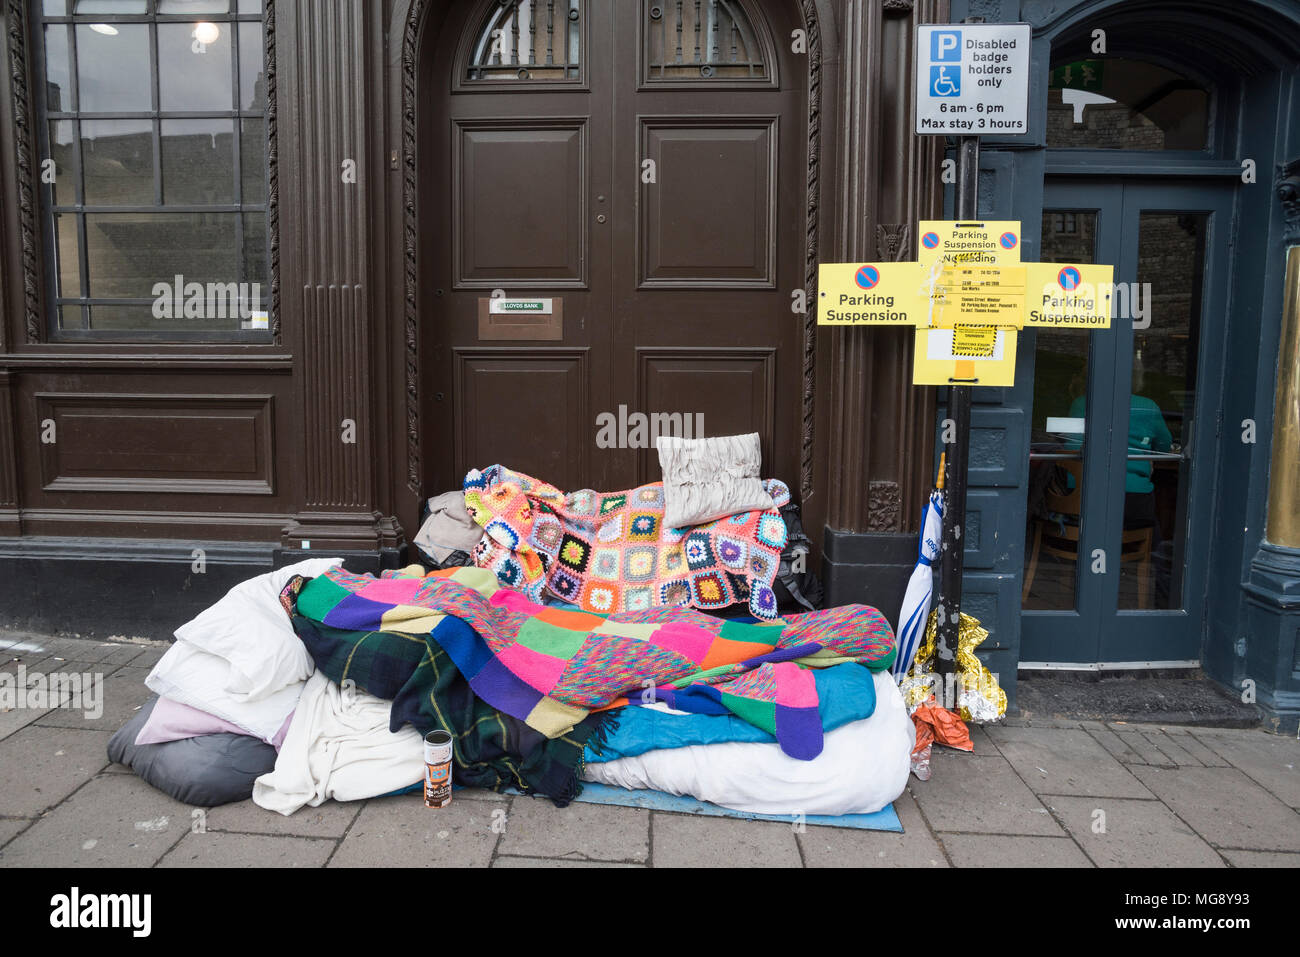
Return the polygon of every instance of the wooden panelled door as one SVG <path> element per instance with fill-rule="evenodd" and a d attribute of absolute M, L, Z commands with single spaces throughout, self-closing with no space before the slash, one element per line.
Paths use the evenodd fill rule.
<path fill-rule="evenodd" d="M 661 477 L 654 448 L 608 448 L 598 441 L 597 417 L 606 412 L 629 423 L 627 439 L 637 441 L 636 415 L 678 414 L 710 435 L 761 433 L 765 475 L 798 488 L 803 316 L 792 311 L 792 291 L 804 287 L 807 179 L 807 56 L 791 52 L 791 33 L 798 27 L 792 3 L 749 0 L 492 0 L 457 6 L 439 36 L 433 65 L 422 73 L 436 98 L 424 123 L 420 300 L 426 493 L 459 488 L 466 470 L 501 463 L 567 489 L 623 489 Z M 551 298 L 562 305 L 562 337 L 506 341 L 480 338 L 480 312 L 495 290 L 509 298 Z"/>

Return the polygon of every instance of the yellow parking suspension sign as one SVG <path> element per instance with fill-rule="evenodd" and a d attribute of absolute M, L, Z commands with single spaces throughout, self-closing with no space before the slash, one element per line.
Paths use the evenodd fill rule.
<path fill-rule="evenodd" d="M 1013 221 L 922 221 L 918 228 L 918 262 L 820 264 L 819 271 L 818 325 L 900 325 L 916 327 L 913 379 L 915 385 L 950 385 L 1013 386 L 1018 329 L 1028 327 L 1099 329 L 1110 326 L 1113 267 L 1090 264 L 1020 263 L 1021 223 Z"/>
<path fill-rule="evenodd" d="M 958 327 L 950 329 L 933 328 L 918 329 L 914 356 L 913 385 L 954 385 L 1009 386 L 1014 384 L 1017 338 L 1016 331 L 986 327 Z"/>
<path fill-rule="evenodd" d="M 1026 267 L 1027 306 L 1025 326 L 1090 329 L 1109 328 L 1112 308 L 1113 267 L 1108 265 L 1033 263 Z"/>
<path fill-rule="evenodd" d="M 919 263 L 889 263 L 860 264 L 823 264 L 819 266 L 819 282 L 818 323 L 822 325 L 898 325 L 929 326 L 931 302 L 926 290 L 925 271 Z"/>
<path fill-rule="evenodd" d="M 929 265 L 939 258 L 946 266 L 969 265 L 1016 265 L 1020 264 L 1021 224 L 1017 221 L 990 221 L 970 222 L 948 221 L 921 221 L 919 226 L 917 261 Z"/>
<path fill-rule="evenodd" d="M 1024 323 L 1025 307 L 1026 269 L 1022 266 L 960 266 L 942 270 L 937 281 L 932 326 L 947 327 L 971 323 L 1020 328 Z"/>

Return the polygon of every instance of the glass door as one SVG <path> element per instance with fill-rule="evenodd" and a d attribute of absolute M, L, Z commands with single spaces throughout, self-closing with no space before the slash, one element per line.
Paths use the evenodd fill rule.
<path fill-rule="evenodd" d="M 1208 527 L 1195 521 L 1206 499 L 1216 441 L 1222 369 L 1215 359 L 1223 331 L 1232 190 L 1218 186 L 1112 182 L 1108 184 L 1048 184 L 1042 227 L 1042 261 L 1111 263 L 1116 266 L 1112 329 L 1100 332 L 1037 330 L 1024 578 L 1021 660 L 1027 662 L 1141 664 L 1199 659 Z"/>

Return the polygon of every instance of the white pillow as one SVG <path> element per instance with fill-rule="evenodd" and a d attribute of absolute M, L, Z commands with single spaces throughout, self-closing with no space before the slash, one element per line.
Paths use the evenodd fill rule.
<path fill-rule="evenodd" d="M 295 709 L 306 682 L 299 679 L 256 701 L 238 700 L 224 689 L 230 682 L 232 668 L 227 660 L 179 640 L 168 651 L 145 680 L 146 686 L 157 694 L 219 718 L 270 744 Z"/>
<path fill-rule="evenodd" d="M 221 690 L 237 701 L 259 701 L 290 685 L 302 681 L 314 674 L 314 664 L 305 647 L 294 632 L 289 618 L 279 603 L 279 594 L 293 576 L 315 577 L 342 562 L 341 558 L 319 558 L 307 560 L 237 584 L 222 599 L 174 632 L 176 639 L 224 660 L 228 666 Z"/>
<path fill-rule="evenodd" d="M 745 435 L 691 439 L 668 436 L 660 436 L 656 443 L 663 475 L 665 503 L 664 525 L 669 528 L 680 528 L 698 525 L 741 512 L 775 508 L 772 498 L 764 489 L 759 475 L 761 464 L 761 444 L 758 432 Z"/>

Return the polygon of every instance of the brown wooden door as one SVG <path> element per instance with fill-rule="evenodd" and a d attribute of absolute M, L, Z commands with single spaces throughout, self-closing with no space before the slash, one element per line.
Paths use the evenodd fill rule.
<path fill-rule="evenodd" d="M 764 475 L 797 481 L 801 317 L 791 311 L 791 292 L 803 286 L 806 123 L 805 62 L 789 51 L 794 12 L 787 3 L 740 0 L 582 2 L 578 0 L 493 2 L 454 11 L 439 40 L 434 75 L 441 89 L 427 142 L 431 229 L 421 313 L 425 328 L 426 492 L 458 488 L 467 469 L 500 462 L 565 488 L 619 489 L 660 478 L 654 448 L 599 448 L 597 416 L 679 414 L 712 436 L 757 431 L 763 436 Z M 563 338 L 555 341 L 481 341 L 479 308 L 494 292 L 562 300 Z"/>

